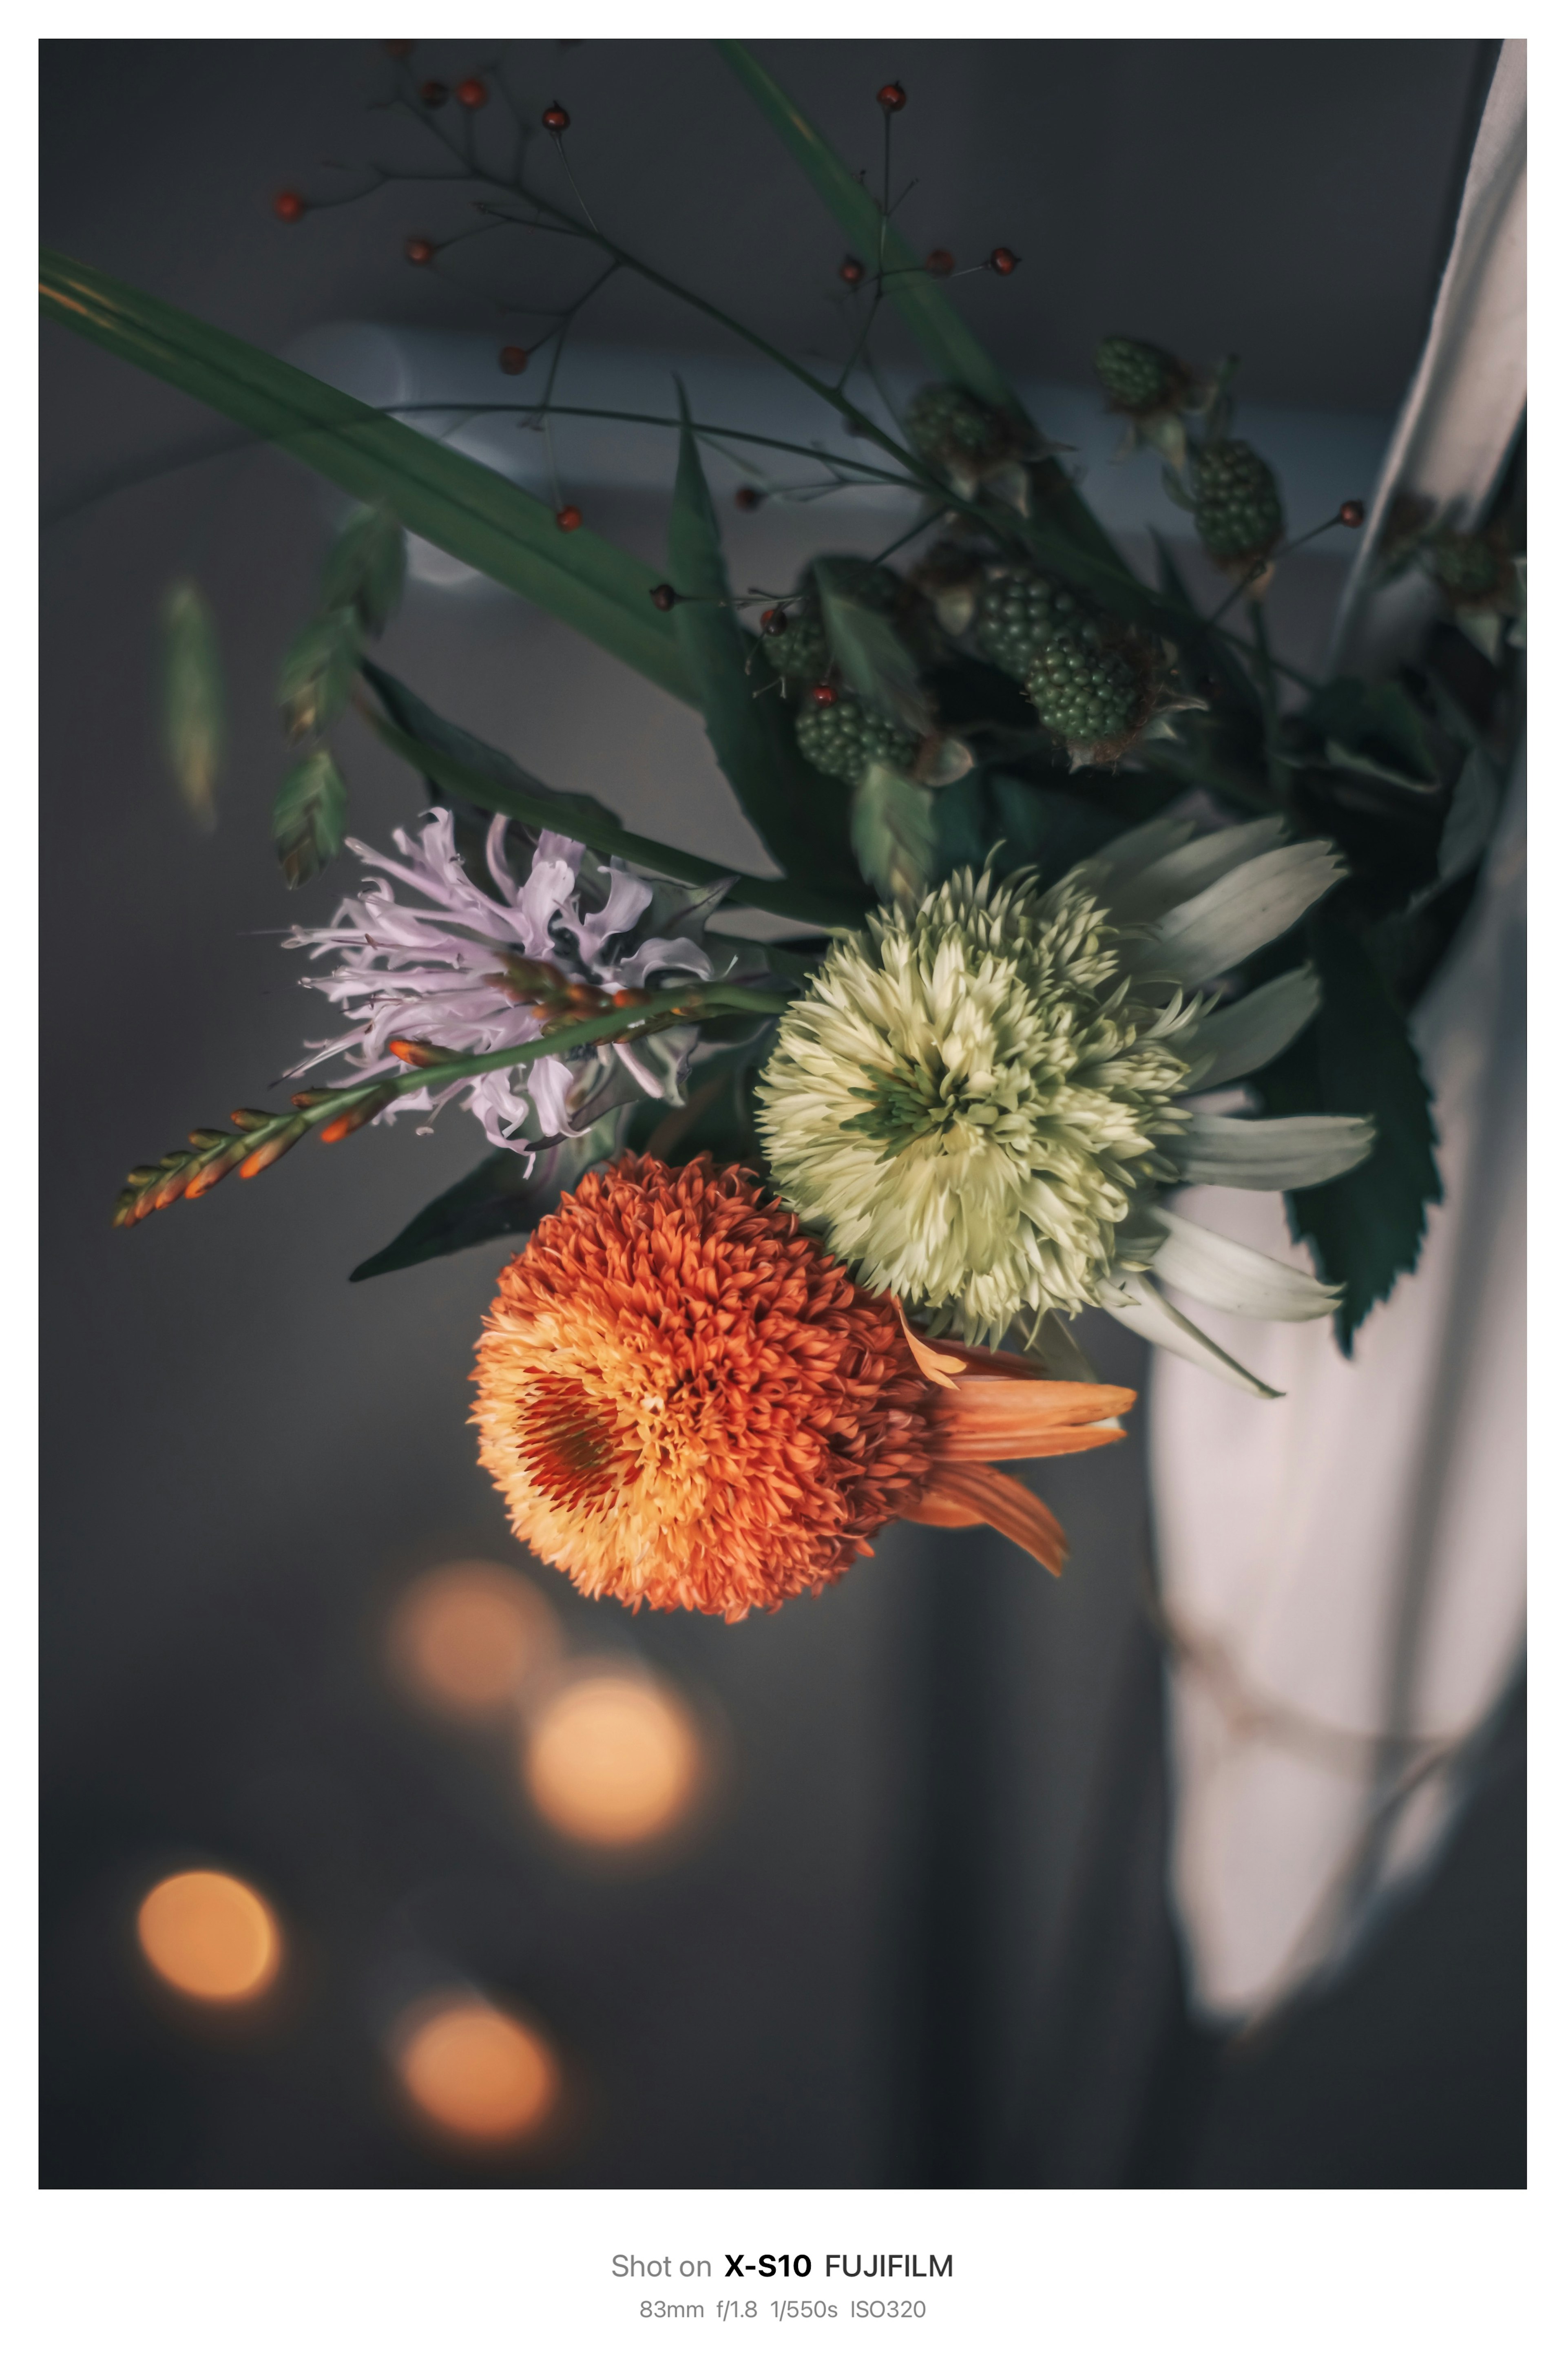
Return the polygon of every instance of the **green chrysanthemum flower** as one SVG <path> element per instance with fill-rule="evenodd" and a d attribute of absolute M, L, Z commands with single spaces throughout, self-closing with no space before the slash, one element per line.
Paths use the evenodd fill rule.
<path fill-rule="evenodd" d="M 1193 1019 L 1188 1002 L 1135 999 L 1102 903 L 1080 872 L 1044 892 L 1025 876 L 996 888 L 965 871 L 925 898 L 911 918 L 882 909 L 861 941 L 840 944 L 784 1020 L 761 1087 L 762 1138 L 782 1192 L 809 1223 L 828 1223 L 832 1252 L 858 1266 L 867 1285 L 958 1321 L 969 1339 L 1001 1334 L 1023 1308 L 1054 1307 L 1073 1314 L 1097 1297 L 1135 1194 L 1176 1176 L 1158 1148 L 1184 1121 L 1175 1102 L 1190 1070 L 1173 1037 Z"/>
<path fill-rule="evenodd" d="M 760 1135 L 781 1194 L 872 1290 L 892 1293 L 943 1328 L 997 1343 L 1016 1320 L 1109 1305 L 1135 1330 L 1258 1388 L 1161 1297 L 1149 1270 L 1231 1309 L 1304 1318 L 1331 1310 L 1336 1294 L 1299 1272 L 1198 1230 L 1157 1204 L 1161 1188 L 1180 1178 L 1287 1187 L 1329 1178 L 1364 1158 L 1371 1133 L 1363 1118 L 1251 1119 L 1192 1115 L 1184 1095 L 1250 1074 L 1289 1043 L 1314 1012 L 1318 990 L 1304 968 L 1216 1013 L 1199 987 L 1292 925 L 1341 872 L 1337 856 L 1323 843 L 1283 846 L 1273 820 L 1193 840 L 1189 826 L 1159 820 L 1136 831 L 1045 890 L 1027 873 L 998 884 L 963 870 L 908 911 L 881 909 L 861 935 L 843 938 L 783 1018 L 759 1090 Z"/>

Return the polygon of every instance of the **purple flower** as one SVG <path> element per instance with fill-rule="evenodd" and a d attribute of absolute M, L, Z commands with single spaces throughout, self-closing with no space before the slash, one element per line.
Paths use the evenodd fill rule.
<path fill-rule="evenodd" d="M 351 1029 L 319 1044 L 293 1074 L 345 1057 L 352 1061 L 351 1083 L 385 1071 L 394 1037 L 429 1042 L 453 1050 L 485 1052 L 538 1038 L 555 1022 L 531 1003 L 528 963 L 607 993 L 712 980 L 715 965 L 701 941 L 709 917 L 733 880 L 725 878 L 698 894 L 589 856 L 584 844 L 550 831 L 532 838 L 528 872 L 518 881 L 507 862 L 508 820 L 493 818 L 483 857 L 495 894 L 481 890 L 466 870 L 456 850 L 453 813 L 435 808 L 416 836 L 395 830 L 395 860 L 350 839 L 348 848 L 376 869 L 357 898 L 345 899 L 329 927 L 293 929 L 285 945 L 339 959 L 332 974 L 303 979 L 339 1007 Z M 388 1104 L 384 1117 L 407 1110 L 433 1113 L 454 1098 L 471 1111 L 496 1146 L 538 1145 L 583 1135 L 612 1109 L 648 1095 L 677 1103 L 699 1032 L 693 1024 L 630 1042 L 601 1044 L 484 1074 L 431 1093 L 420 1087 Z M 416 897 L 400 900 L 395 879 Z"/>

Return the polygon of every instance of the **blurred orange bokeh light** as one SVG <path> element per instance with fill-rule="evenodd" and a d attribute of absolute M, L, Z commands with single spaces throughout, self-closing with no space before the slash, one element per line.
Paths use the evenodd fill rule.
<path fill-rule="evenodd" d="M 631 1846 L 667 1832 L 689 1810 L 700 1784 L 703 1764 L 698 1731 L 686 1709 L 669 1690 L 635 1675 L 596 1673 L 564 1683 L 533 1718 L 525 1742 L 523 1764 L 526 1785 L 541 1816 L 557 1830 L 579 1841 L 602 1846 Z"/>
<path fill-rule="evenodd" d="M 148 1893 L 138 1910 L 137 1934 L 143 1955 L 161 1978 L 180 1992 L 203 2000 L 237 2001 L 256 1998 L 270 1986 L 281 1963 L 282 1939 L 277 1922 L 262 1897 L 237 1878 L 218 1871 L 193 1870 L 169 1876 Z"/>
<path fill-rule="evenodd" d="M 475 1998 L 441 2000 L 415 2012 L 396 2052 L 396 2065 L 404 2087 L 421 2114 L 445 2131 L 475 2143 L 501 2143 L 536 2132 L 558 2103 L 562 2076 L 555 2054 L 534 2028 Z"/>
<path fill-rule="evenodd" d="M 444 1564 L 417 1578 L 403 1598 L 394 1621 L 394 1643 L 399 1667 L 421 1697 L 453 1715 L 474 1716 L 494 1711 L 515 1699 L 526 1677 L 559 1656 L 559 1627 L 543 1596 L 517 1572 L 501 1564 L 475 1560 Z"/>

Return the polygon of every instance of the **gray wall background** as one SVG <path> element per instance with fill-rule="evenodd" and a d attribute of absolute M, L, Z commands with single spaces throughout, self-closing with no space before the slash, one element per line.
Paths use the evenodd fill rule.
<path fill-rule="evenodd" d="M 572 1864 L 527 1825 L 502 1746 L 431 1730 L 382 1685 L 378 1637 L 391 1597 L 430 1559 L 510 1551 L 500 1504 L 472 1460 L 465 1378 L 499 1248 L 350 1288 L 347 1271 L 480 1153 L 455 1111 L 430 1139 L 378 1129 L 123 1235 L 105 1227 L 126 1166 L 266 1090 L 322 1016 L 276 929 L 331 913 L 345 869 L 290 897 L 271 856 L 266 820 L 282 758 L 270 694 L 281 651 L 311 606 L 326 523 L 320 489 L 275 455 L 237 454 L 104 494 L 106 483 L 219 435 L 200 408 L 50 326 L 43 333 L 45 1572 L 47 2180 L 60 2186 L 828 2183 L 1135 2180 L 1182 2019 L 1161 1891 L 1159 1671 L 1138 1612 L 1144 1536 L 1141 1443 L 1039 1471 L 1075 1547 L 1059 1586 L 998 1542 L 901 1529 L 824 1600 L 735 1629 L 588 1607 L 552 1585 L 578 1645 L 631 1646 L 721 1709 L 734 1752 L 726 1803 L 705 1840 L 664 1869 L 613 1876 Z M 1237 346 L 1256 399 L 1390 413 L 1416 356 L 1486 61 L 1478 42 L 856 42 L 759 45 L 856 164 L 879 154 L 875 84 L 903 78 L 909 234 L 971 254 L 1007 240 L 1027 277 L 965 284 L 973 322 L 1017 373 L 1078 382 L 1104 329 L 1144 331 L 1199 358 Z M 45 42 L 42 226 L 46 240 L 272 347 L 341 317 L 473 329 L 492 320 L 477 283 L 410 271 L 400 240 L 434 212 L 392 192 L 285 230 L 268 208 L 277 186 L 327 187 L 320 158 L 387 153 L 372 43 Z M 574 168 L 601 218 L 805 353 L 840 339 L 834 229 L 700 44 L 519 42 L 517 83 L 572 109 Z M 745 864 L 755 852 L 692 716 L 519 601 L 411 590 L 384 657 L 440 707 L 556 782 L 596 790 L 644 828 Z M 378 2029 L 408 1978 L 442 1965 L 534 2003 L 589 2077 L 593 2119 L 549 2167 L 451 2165 L 399 2127 L 385 2086 Z M 138 1987 L 125 1930 L 139 1891 L 164 1865 L 197 1856 L 254 1874 L 306 1947 L 302 1987 L 280 2021 L 239 2043 L 169 2027 Z M 219 613 L 232 683 L 232 758 L 215 835 L 191 832 L 156 754 L 153 622 L 169 579 L 195 569 Z M 353 726 L 339 739 L 360 835 L 382 844 L 419 789 Z M 705 344 L 711 329 L 619 284 L 583 329 L 605 341 Z M 768 514 L 735 527 L 736 580 L 792 568 L 801 523 Z M 662 507 L 627 494 L 593 502 L 594 525 L 655 562 Z M 1304 650 L 1325 622 L 1338 565 L 1298 577 L 1290 635 Z M 1135 1378 L 1137 1344 L 1106 1323 L 1095 1346 L 1111 1377 Z M 553 261 L 516 256 L 505 285 L 547 301 Z M 431 43 L 426 70 L 455 79 L 479 53 Z"/>

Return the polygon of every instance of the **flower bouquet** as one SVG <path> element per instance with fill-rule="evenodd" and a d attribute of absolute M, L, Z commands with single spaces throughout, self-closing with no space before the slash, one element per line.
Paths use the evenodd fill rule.
<path fill-rule="evenodd" d="M 335 190 L 275 196 L 285 235 L 389 182 L 422 186 L 452 226 L 407 235 L 410 267 L 479 237 L 509 258 L 547 235 L 580 252 L 585 292 L 532 346 L 499 346 L 498 374 L 533 380 L 492 408 L 549 442 L 561 355 L 582 305 L 611 274 L 632 274 L 722 321 L 835 414 L 843 437 L 810 446 L 697 417 L 678 382 L 665 419 L 679 445 L 662 573 L 599 538 L 563 486 L 547 504 L 437 437 L 63 255 L 43 257 L 44 312 L 274 442 L 356 499 L 277 686 L 290 757 L 273 810 L 277 857 L 296 892 L 349 854 L 363 880 L 288 937 L 334 1014 L 283 1111 L 246 1107 L 128 1174 L 114 1219 L 124 1226 L 266 1170 L 300 1142 L 462 1109 L 488 1146 L 355 1280 L 493 1240 L 513 1246 L 478 1347 L 476 1424 L 517 1536 L 589 1594 L 741 1618 L 838 1579 L 890 1519 L 998 1529 L 1058 1572 L 1064 1535 L 1007 1464 L 1111 1441 L 1133 1392 L 1096 1379 L 1071 1325 L 1089 1306 L 1257 1396 L 1272 1394 L 1184 1310 L 1336 1321 L 1341 1346 L 1417 1257 L 1440 1176 L 1407 1014 L 1462 918 L 1498 808 L 1524 579 L 1506 498 L 1480 530 L 1391 507 L 1375 568 L 1429 572 L 1443 607 L 1421 665 L 1382 681 L 1309 682 L 1274 652 L 1268 590 L 1310 536 L 1366 520 L 1360 499 L 1293 535 L 1269 464 L 1233 431 L 1234 363 L 1198 368 L 1144 338 L 1106 336 L 1093 361 L 1127 449 L 1148 444 L 1229 592 L 1205 611 L 1162 543 L 1148 584 L 1101 528 L 1068 464 L 967 327 L 952 290 L 965 270 L 1014 281 L 1024 259 L 916 256 L 897 226 L 892 163 L 903 86 L 880 89 L 880 193 L 846 168 L 742 43 L 722 43 L 742 95 L 786 145 L 844 229 L 848 348 L 835 373 L 795 359 L 601 230 L 572 173 L 567 111 L 523 99 L 499 60 L 447 90 L 391 42 L 382 103 L 408 150 Z M 545 608 L 701 714 L 718 763 L 777 872 L 743 875 L 637 832 L 596 797 L 559 792 L 441 715 L 372 657 L 400 596 L 409 532 Z M 733 588 L 705 457 L 755 457 L 740 506 L 807 501 L 821 485 L 901 490 L 917 517 L 879 553 L 819 552 L 789 588 Z M 222 716 L 215 629 L 198 589 L 184 586 L 165 615 L 170 757 L 192 804 L 210 802 Z M 382 854 L 354 839 L 332 730 L 351 704 L 422 782 L 422 812 Z M 1168 1200 L 1184 1182 L 1281 1190 L 1311 1268 L 1281 1263 L 1193 1222 Z M 916 334 L 932 379 L 901 407 L 888 395 L 876 340 L 889 309 Z"/>

